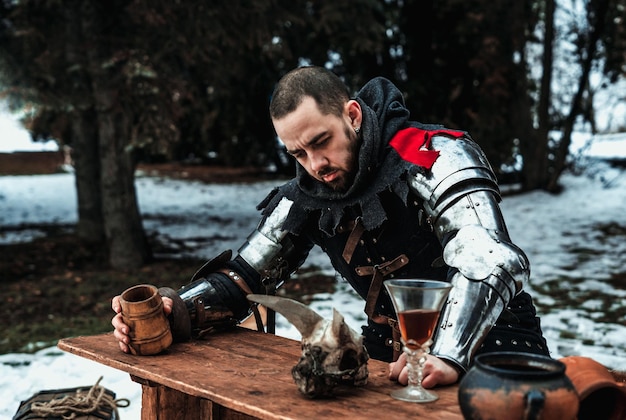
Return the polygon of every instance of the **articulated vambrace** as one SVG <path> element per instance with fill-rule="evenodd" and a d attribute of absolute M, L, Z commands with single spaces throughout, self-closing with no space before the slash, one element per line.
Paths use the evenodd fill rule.
<path fill-rule="evenodd" d="M 161 288 L 161 294 L 174 299 L 174 311 L 170 321 L 175 336 L 181 340 L 218 329 L 235 325 L 250 316 L 253 307 L 246 298 L 247 294 L 271 293 L 303 262 L 311 246 L 295 247 L 290 236 L 281 228 L 292 204 L 289 200 L 283 199 L 276 209 L 263 220 L 239 250 L 239 255 L 231 261 L 232 251 L 226 251 L 205 264 L 193 277 L 190 283 L 176 292 L 171 289 Z"/>
<path fill-rule="evenodd" d="M 469 139 L 451 140 L 447 138 L 433 137 L 433 147 L 441 152 L 430 173 L 417 175 L 411 179 L 411 187 L 426 199 L 425 208 L 433 229 L 444 245 L 444 260 L 453 270 L 451 281 L 454 286 L 441 315 L 440 326 L 435 335 L 431 353 L 453 363 L 463 371 L 467 371 L 474 355 L 487 334 L 507 305 L 522 288 L 529 278 L 529 263 L 523 251 L 511 243 L 498 203 L 500 197 L 495 177 L 486 159 L 477 145 Z"/>

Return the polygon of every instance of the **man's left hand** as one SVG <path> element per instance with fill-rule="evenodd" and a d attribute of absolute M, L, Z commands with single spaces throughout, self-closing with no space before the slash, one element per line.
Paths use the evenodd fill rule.
<path fill-rule="evenodd" d="M 455 384 L 459 378 L 457 370 L 443 360 L 431 355 L 427 355 L 423 370 L 423 375 L 422 386 L 425 388 L 432 388 L 436 386 Z M 389 366 L 389 379 L 396 381 L 403 385 L 408 384 L 408 370 L 406 366 L 406 354 L 402 353 L 396 362 L 392 362 Z"/>

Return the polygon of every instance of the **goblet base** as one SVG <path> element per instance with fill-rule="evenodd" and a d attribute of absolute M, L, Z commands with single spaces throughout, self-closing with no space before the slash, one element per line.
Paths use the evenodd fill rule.
<path fill-rule="evenodd" d="M 437 394 L 433 392 L 427 390 L 422 387 L 412 386 L 411 385 L 395 390 L 390 393 L 391 397 L 398 400 L 410 402 L 423 403 L 432 402 L 438 400 L 439 398 Z"/>

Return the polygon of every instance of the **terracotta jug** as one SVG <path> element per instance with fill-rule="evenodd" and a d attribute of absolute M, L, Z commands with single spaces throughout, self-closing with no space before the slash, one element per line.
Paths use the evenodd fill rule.
<path fill-rule="evenodd" d="M 626 384 L 618 381 L 606 367 L 590 358 L 579 356 L 569 356 L 558 360 L 566 365 L 566 373 L 579 394 L 580 404 L 578 416 L 579 420 L 626 420 Z"/>
<path fill-rule="evenodd" d="M 545 419 L 550 420 L 557 419 L 561 420 L 576 419 L 579 403 L 578 396 L 573 385 L 565 374 L 565 364 L 545 356 L 516 352 L 500 352 L 480 355 L 475 358 L 473 366 L 460 382 L 458 394 L 460 407 L 465 419 L 482 420 L 516 419 L 533 420 Z"/>
<path fill-rule="evenodd" d="M 173 340 L 168 320 L 164 313 L 162 299 L 154 285 L 141 284 L 127 289 L 120 295 L 120 303 L 122 310 L 122 318 L 124 322 L 130 329 L 129 335 L 130 341 L 129 345 L 132 355 L 153 355 L 161 352 L 170 346 Z"/>

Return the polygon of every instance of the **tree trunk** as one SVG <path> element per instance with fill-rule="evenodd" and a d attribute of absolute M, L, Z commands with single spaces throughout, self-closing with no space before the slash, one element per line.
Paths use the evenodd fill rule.
<path fill-rule="evenodd" d="M 106 106 L 98 114 L 98 123 L 100 143 L 101 182 L 102 198 L 102 207 L 106 237 L 109 249 L 109 260 L 112 267 L 118 269 L 137 268 L 144 264 L 150 256 L 150 251 L 145 236 L 137 203 L 134 179 L 134 165 L 131 154 L 126 146 L 129 136 L 129 122 L 121 110 Z M 104 89 L 94 96 L 99 104 L 111 104 L 112 92 Z"/>
<path fill-rule="evenodd" d="M 78 221 L 76 229 L 78 237 L 89 242 L 101 242 L 104 238 L 104 230 L 101 204 L 98 147 L 97 123 L 93 105 L 88 73 L 84 48 L 82 44 L 83 34 L 80 4 L 81 0 L 66 1 L 63 11 L 65 22 L 64 54 L 71 88 L 70 94 L 75 100 L 75 111 L 70 114 L 70 143 L 75 172 L 75 183 L 77 195 Z"/>
<path fill-rule="evenodd" d="M 104 65 L 115 53 L 101 27 L 104 13 L 98 9 L 103 4 L 95 0 L 82 2 L 83 30 L 88 45 L 93 45 L 86 53 L 97 121 L 97 130 L 99 142 L 100 184 L 105 235 L 108 246 L 110 265 L 116 269 L 127 269 L 141 267 L 151 255 L 144 232 L 137 202 L 134 181 L 134 166 L 129 145 L 130 137 L 130 117 L 124 114 L 124 110 L 118 100 L 119 94 L 115 89 L 114 82 L 109 82 L 119 76 L 115 74 L 116 68 Z"/>
<path fill-rule="evenodd" d="M 522 60 L 515 72 L 518 74 L 515 93 L 516 98 L 511 117 L 512 129 L 519 141 L 519 149 L 523 159 L 523 165 L 521 171 L 522 191 L 529 191 L 537 188 L 541 185 L 542 169 L 541 162 L 536 160 L 532 157 L 538 144 L 546 140 L 538 138 L 536 130 L 534 131 L 530 100 L 528 96 L 528 84 L 526 80 L 525 62 Z"/>
<path fill-rule="evenodd" d="M 576 119 L 582 112 L 582 99 L 584 92 L 587 88 L 592 65 L 596 55 L 597 45 L 605 29 L 604 23 L 609 6 L 610 0 L 600 0 L 596 2 L 595 15 L 593 21 L 589 22 L 592 29 L 587 42 L 583 47 L 587 50 L 580 51 L 580 56 L 584 57 L 582 63 L 581 75 L 579 79 L 578 89 L 572 100 L 570 111 L 566 118 L 560 143 L 556 152 L 555 161 L 555 167 L 548 184 L 547 188 L 550 192 L 559 190 L 558 181 L 566 166 L 566 162 L 571 142 L 571 137 Z"/>
<path fill-rule="evenodd" d="M 555 0 L 546 0 L 545 5 L 545 31 L 544 35 L 542 65 L 543 71 L 540 84 L 539 101 L 537 112 L 538 118 L 538 128 L 535 134 L 536 141 L 535 146 L 530 156 L 533 168 L 532 181 L 528 186 L 532 189 L 546 188 L 550 176 L 549 149 L 550 115 L 550 108 L 552 77 L 553 71 L 554 28 Z"/>
<path fill-rule="evenodd" d="M 542 61 L 543 69 L 543 74 L 541 82 L 539 113 L 540 126 L 538 130 L 534 128 L 531 101 L 529 95 L 530 89 L 527 77 L 527 60 L 524 55 L 516 68 L 517 76 L 516 91 L 515 95 L 517 99 L 516 110 L 513 114 L 513 120 L 519 140 L 520 152 L 523 158 L 522 177 L 522 190 L 528 191 L 545 187 L 548 179 L 547 169 L 548 165 L 548 132 L 550 89 L 552 70 L 553 43 L 554 33 L 554 0 L 547 0 L 545 16 L 544 52 Z M 524 39 L 524 46 L 528 40 L 527 34 L 520 34 L 520 39 Z M 517 7 L 523 7 L 523 3 L 518 2 Z M 523 24 L 519 29 L 524 32 Z"/>
<path fill-rule="evenodd" d="M 100 183 L 100 169 L 98 145 L 97 120 L 93 110 L 76 113 L 73 117 L 71 125 L 73 150 L 72 155 L 75 171 L 75 182 L 77 194 L 78 216 L 77 233 L 78 237 L 90 242 L 101 242 L 105 238 Z"/>

